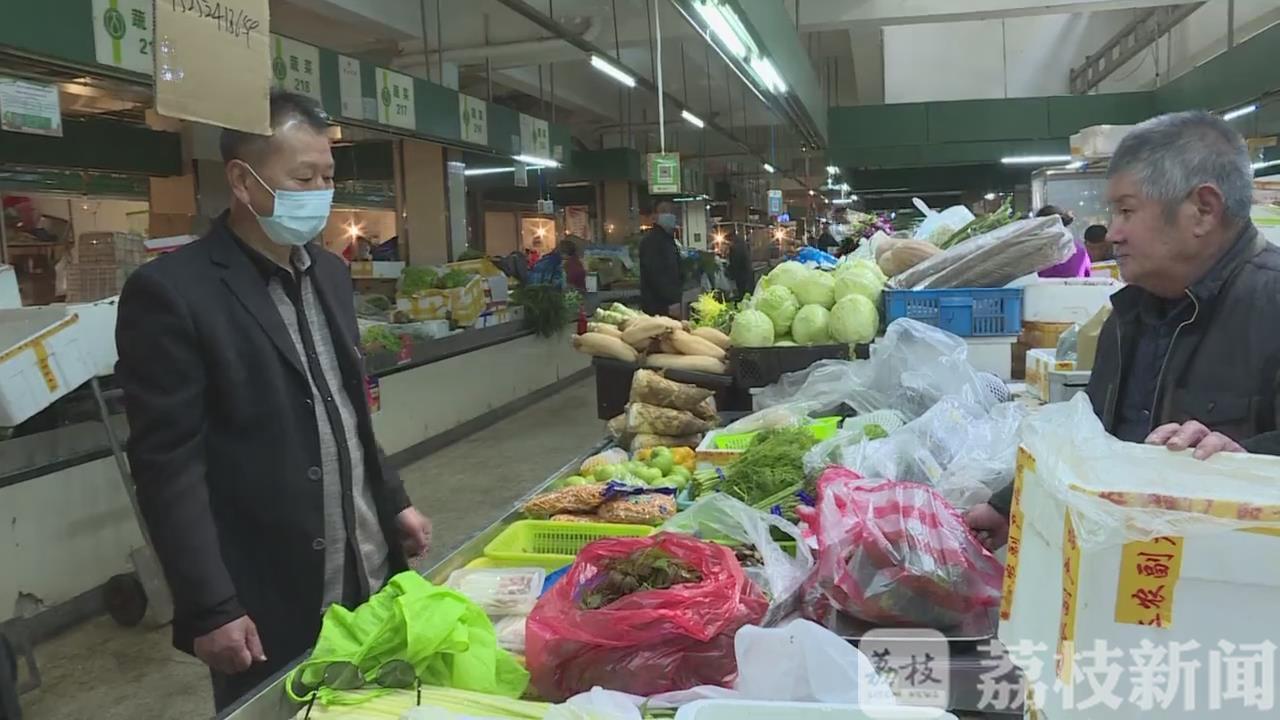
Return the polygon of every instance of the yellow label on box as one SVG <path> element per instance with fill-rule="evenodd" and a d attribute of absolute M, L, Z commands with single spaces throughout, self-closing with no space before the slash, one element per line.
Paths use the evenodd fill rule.
<path fill-rule="evenodd" d="M 1075 627 L 1080 565 L 1080 550 L 1078 538 L 1068 511 L 1064 519 L 1062 575 L 1062 600 L 1059 635 L 1055 664 L 1057 675 L 1064 683 L 1069 683 L 1071 679 L 1075 641 Z"/>
<path fill-rule="evenodd" d="M 1095 491 L 1073 484 L 1068 487 L 1074 491 L 1096 496 L 1120 507 L 1143 509 L 1154 509 L 1199 514 L 1217 518 L 1258 523 L 1257 527 L 1241 528 L 1241 531 L 1267 535 L 1280 536 L 1280 505 L 1268 505 L 1150 493 L 1140 493 L 1116 491 Z"/>
<path fill-rule="evenodd" d="M 0 355 L 0 362 L 4 362 L 29 349 L 34 353 L 38 368 L 49 392 L 56 392 L 59 388 L 60 384 L 50 362 L 50 355 L 44 342 L 60 331 L 78 322 L 79 314 L 73 314 L 24 342 L 11 348 Z"/>
<path fill-rule="evenodd" d="M 1158 537 L 1151 540 L 1126 543 L 1123 547 L 1116 599 L 1115 622 L 1124 624 L 1168 627 L 1172 626 L 1174 593 L 1180 573 L 1184 539 L 1180 537 Z"/>
<path fill-rule="evenodd" d="M 1025 471 L 1035 471 L 1035 460 L 1025 448 L 1019 446 L 1010 509 L 1008 542 L 1000 610 L 1000 618 L 1005 621 L 1010 619 L 1019 566 L 1024 519 L 1021 507 L 1021 498 Z"/>
<path fill-rule="evenodd" d="M 59 384 L 49 361 L 49 356 L 48 351 L 45 345 L 42 341 L 34 342 L 33 349 L 36 357 L 37 365 L 49 391 L 54 392 L 58 391 Z"/>

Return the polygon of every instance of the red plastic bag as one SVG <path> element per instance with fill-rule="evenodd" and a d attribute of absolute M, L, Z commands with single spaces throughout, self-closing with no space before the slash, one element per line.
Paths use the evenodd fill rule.
<path fill-rule="evenodd" d="M 831 610 L 840 610 L 874 625 L 947 629 L 957 627 L 1000 602 L 1003 567 L 973 535 L 962 515 L 931 487 L 916 483 L 864 479 L 845 468 L 828 468 L 818 480 L 816 504 L 804 517 L 817 535 L 818 551 L 815 571 L 806 585 L 806 614 L 823 622 Z"/>
<path fill-rule="evenodd" d="M 595 541 L 581 551 L 567 576 L 538 601 L 526 624 L 526 660 L 532 683 L 544 699 L 558 702 L 595 686 L 645 696 L 708 684 L 728 686 L 737 675 L 733 636 L 741 626 L 760 622 L 769 604 L 762 591 L 747 579 L 731 548 L 679 534 L 661 533 L 643 538 L 618 538 Z M 583 609 L 578 600 L 607 562 L 653 546 L 698 570 L 703 580 L 660 590 L 646 590 L 627 595 L 598 610 Z"/>

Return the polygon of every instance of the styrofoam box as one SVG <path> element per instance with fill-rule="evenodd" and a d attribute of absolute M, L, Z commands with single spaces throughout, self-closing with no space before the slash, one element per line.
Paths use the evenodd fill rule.
<path fill-rule="evenodd" d="M 682 706 L 676 716 L 676 720 L 811 720 L 818 717 L 824 720 L 957 720 L 955 715 L 939 709 L 899 706 L 864 707 L 851 705 L 787 702 L 774 702 L 743 700 L 701 700 Z"/>
<path fill-rule="evenodd" d="M 1069 143 L 1072 156 L 1080 158 L 1104 158 L 1112 156 L 1123 138 L 1135 126 L 1131 125 L 1098 125 L 1082 129 L 1070 137 Z"/>
<path fill-rule="evenodd" d="M 18 308 L 22 306 L 21 296 L 14 269 L 11 265 L 0 264 L 0 309 L 7 309 Z"/>
<path fill-rule="evenodd" d="M 1013 346 L 1017 341 L 1017 336 L 1001 336 L 999 337 L 970 337 L 964 338 L 968 346 L 967 357 L 968 362 L 978 371 L 990 373 L 1005 381 L 1011 380 L 1012 371 L 1012 352 Z"/>
<path fill-rule="evenodd" d="M 0 427 L 13 427 L 26 420 L 93 377 L 95 369 L 94 357 L 87 351 L 87 343 L 84 339 L 84 324 L 76 314 L 68 315 L 65 307 L 42 306 L 18 309 L 0 310 Z"/>
<path fill-rule="evenodd" d="M 1064 361 L 1060 363 L 1056 360 L 1056 350 L 1051 348 L 1036 348 L 1028 351 L 1026 362 L 1026 383 L 1028 392 L 1035 397 L 1045 402 L 1049 402 L 1049 372 L 1054 371 L 1072 371 L 1076 368 L 1074 361 Z"/>
<path fill-rule="evenodd" d="M 76 314 L 80 318 L 78 331 L 81 335 L 84 351 L 91 357 L 94 367 L 94 374 L 100 377 L 113 375 L 118 358 L 115 334 L 119 296 L 88 303 L 76 303 L 58 306 L 64 308 L 67 315 Z"/>
<path fill-rule="evenodd" d="M 1105 455 L 1087 451 L 1080 457 L 1034 457 L 1026 448 L 1020 449 L 1012 512 L 1012 526 L 998 635 L 1015 663 L 1035 676 L 1026 678 L 1039 712 L 1029 717 L 1069 720 L 1215 719 L 1238 720 L 1277 716 L 1275 709 L 1246 708 L 1239 696 L 1232 700 L 1232 662 L 1257 663 L 1243 666 L 1247 685 L 1273 698 L 1280 675 L 1273 644 L 1268 652 L 1260 643 L 1280 643 L 1280 536 L 1263 531 L 1198 530 L 1184 537 L 1096 547 L 1078 542 L 1076 519 L 1068 535 L 1066 496 L 1075 505 L 1101 500 L 1099 492 L 1115 498 L 1139 497 L 1141 505 L 1156 506 L 1186 501 L 1196 508 L 1255 507 L 1268 517 L 1279 509 L 1277 491 L 1260 489 L 1267 477 L 1280 477 L 1280 459 L 1258 456 L 1219 457 L 1206 464 L 1250 465 L 1257 491 L 1225 493 L 1213 479 L 1235 472 L 1221 467 L 1203 478 L 1191 456 L 1176 457 L 1164 448 L 1117 443 L 1114 469 L 1104 463 Z M 1139 613 L 1159 612 L 1167 601 L 1168 614 L 1156 627 L 1146 618 L 1119 615 L 1136 610 L 1139 588 L 1150 601 L 1157 592 L 1160 600 Z M 1064 497 L 1047 488 L 1050 473 L 1070 473 L 1055 485 L 1069 487 Z M 1067 642 L 1074 643 L 1073 663 L 1055 662 Z M 1147 587 L 1123 585 L 1145 575 Z M 1152 705 L 1133 701 L 1134 693 L 1152 699 Z M 1216 709 L 1209 705 L 1211 694 L 1222 704 Z"/>
<path fill-rule="evenodd" d="M 1049 403 L 1057 403 L 1070 401 L 1076 395 L 1087 391 L 1092 371 L 1080 371 L 1076 370 L 1068 371 L 1051 370 L 1047 373 L 1048 383 L 1048 394 L 1045 400 Z"/>
<path fill-rule="evenodd" d="M 1122 284 L 1110 278 L 1077 278 L 1073 279 L 1043 279 L 1025 286 L 1023 298 L 1023 322 L 1083 323 L 1089 320 L 1100 308 L 1109 303 L 1110 296 L 1121 288 Z"/>

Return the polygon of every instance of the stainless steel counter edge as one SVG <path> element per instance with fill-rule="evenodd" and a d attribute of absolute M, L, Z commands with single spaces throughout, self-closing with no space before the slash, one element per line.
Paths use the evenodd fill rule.
<path fill-rule="evenodd" d="M 610 445 L 612 440 L 606 439 L 598 442 L 588 450 L 572 460 L 524 495 L 507 514 L 468 539 L 441 561 L 423 573 L 426 578 L 435 584 L 442 584 L 453 571 L 461 568 L 482 555 L 484 547 L 512 522 L 522 518 L 519 508 L 527 499 L 541 492 L 558 480 L 576 473 L 583 461 Z M 291 720 L 301 708 L 289 700 L 284 690 L 285 676 L 308 656 L 304 655 L 296 659 L 239 703 L 217 716 L 217 720 Z"/>

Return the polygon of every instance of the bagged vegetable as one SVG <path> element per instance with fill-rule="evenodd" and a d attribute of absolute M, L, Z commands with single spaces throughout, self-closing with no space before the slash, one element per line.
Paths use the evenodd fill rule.
<path fill-rule="evenodd" d="M 601 485 L 590 484 L 567 487 L 536 496 L 523 504 L 522 510 L 532 518 L 544 518 L 563 513 L 583 513 L 592 512 L 605 501 L 605 487 Z"/>
<path fill-rule="evenodd" d="M 1075 252 L 1075 242 L 1058 215 L 1015 222 L 959 244 L 941 253 L 926 259 L 892 278 L 890 283 L 893 288 L 904 289 L 979 288 L 1003 287 L 1018 278 L 1063 262 Z"/>
<path fill-rule="evenodd" d="M 638 402 L 631 402 L 627 409 L 627 431 L 634 434 L 647 433 L 671 436 L 686 436 L 705 432 L 713 427 L 711 423 L 700 419 L 690 412 Z"/>
<path fill-rule="evenodd" d="M 605 502 L 597 509 L 596 514 L 600 521 L 608 523 L 650 525 L 657 525 L 674 516 L 677 511 L 676 501 L 672 495 L 660 493 L 646 493 L 619 497 Z"/>
<path fill-rule="evenodd" d="M 646 696 L 708 684 L 728 686 L 737 674 L 733 635 L 743 626 L 760 622 L 768 604 L 759 588 L 750 582 L 729 548 L 678 534 L 660 533 L 644 538 L 615 538 L 596 541 L 582 549 L 567 575 L 539 600 L 526 625 L 526 662 L 536 689 L 544 698 L 559 701 L 596 686 Z"/>
<path fill-rule="evenodd" d="M 798 511 L 815 532 L 818 548 L 816 568 L 805 586 L 805 614 L 821 623 L 829 620 L 832 611 L 841 611 L 873 625 L 950 629 L 995 606 L 1000 600 L 1003 568 L 970 531 L 962 515 L 931 488 L 915 483 L 866 479 L 844 468 L 829 468 L 818 480 L 816 506 Z"/>
<path fill-rule="evenodd" d="M 694 411 L 715 393 L 711 390 L 705 389 L 692 384 L 680 383 L 667 379 L 657 372 L 645 369 L 638 369 L 633 376 L 629 400 L 634 403 L 642 403 L 667 408 L 671 408 L 688 411 Z"/>

